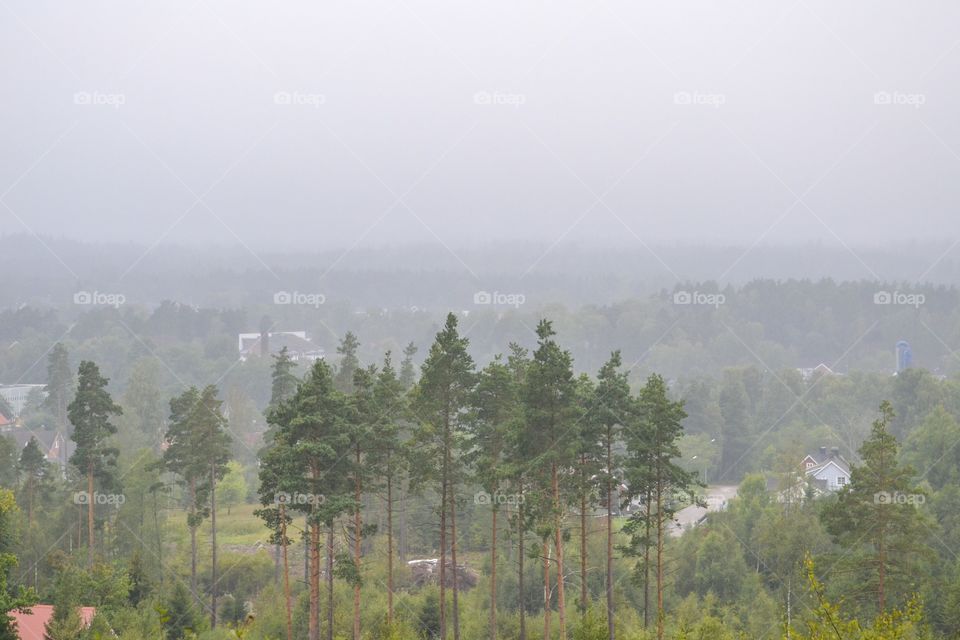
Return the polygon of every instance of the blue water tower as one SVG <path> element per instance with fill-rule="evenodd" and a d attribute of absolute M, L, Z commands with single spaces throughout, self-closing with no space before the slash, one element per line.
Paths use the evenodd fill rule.
<path fill-rule="evenodd" d="M 912 351 L 908 342 L 904 340 L 901 340 L 896 343 L 896 371 L 899 373 L 912 366 Z"/>

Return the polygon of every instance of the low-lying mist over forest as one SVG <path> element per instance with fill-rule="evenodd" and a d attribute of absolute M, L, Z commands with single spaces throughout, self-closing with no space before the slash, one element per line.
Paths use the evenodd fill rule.
<path fill-rule="evenodd" d="M 0 0 L 0 538 L 0 640 L 955 640 L 960 637 L 960 96 L 960 3 L 814 0 L 482 2 L 375 0 L 353 3 L 174 0 L 163 2 Z"/>

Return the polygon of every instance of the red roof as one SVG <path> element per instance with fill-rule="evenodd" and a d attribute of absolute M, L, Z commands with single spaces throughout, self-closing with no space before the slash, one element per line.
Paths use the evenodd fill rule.
<path fill-rule="evenodd" d="M 14 611 L 9 613 L 15 620 L 19 640 L 44 640 L 45 627 L 47 622 L 51 619 L 53 612 L 53 605 L 38 604 L 30 607 L 31 613 L 27 614 Z M 80 607 L 80 615 L 85 627 L 89 626 L 97 610 L 93 607 Z"/>

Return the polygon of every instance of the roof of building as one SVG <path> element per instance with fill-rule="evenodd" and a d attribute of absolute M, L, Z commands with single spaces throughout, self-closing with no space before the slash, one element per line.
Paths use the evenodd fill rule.
<path fill-rule="evenodd" d="M 812 465 L 806 466 L 804 470 L 806 475 L 818 478 L 819 473 L 831 465 L 836 465 L 840 471 L 849 476 L 850 472 L 850 464 L 843 455 L 839 453 L 839 449 L 835 447 L 830 448 L 822 446 L 817 449 L 809 452 L 804 456 L 803 461 L 806 462 L 808 458 L 812 461 Z"/>
<path fill-rule="evenodd" d="M 35 437 L 41 450 L 49 461 L 65 463 L 72 454 L 75 448 L 75 443 L 58 430 L 42 429 L 28 429 L 24 427 L 17 427 L 4 431 L 1 435 L 13 438 L 21 450 L 25 447 L 31 437 Z"/>
<path fill-rule="evenodd" d="M 802 377 L 805 381 L 809 381 L 814 378 L 822 376 L 832 376 L 839 375 L 831 367 L 826 364 L 821 362 L 820 364 L 812 367 L 802 367 L 798 369 Z"/>
<path fill-rule="evenodd" d="M 269 334 L 269 351 L 276 354 L 285 346 L 291 355 L 315 354 L 323 356 L 323 349 L 306 338 L 303 332 L 278 332 Z M 242 339 L 242 355 L 259 355 L 261 351 L 261 339 L 259 335 L 253 339 Z"/>
<path fill-rule="evenodd" d="M 828 459 L 806 470 L 807 474 L 814 475 L 816 476 L 819 472 L 831 465 L 836 465 L 840 470 L 849 475 L 850 471 L 850 467 L 846 460 L 840 457 Z"/>
<path fill-rule="evenodd" d="M 53 612 L 53 605 L 38 604 L 30 607 L 30 613 L 10 612 L 15 621 L 19 640 L 45 640 L 45 626 L 52 616 Z M 95 607 L 79 607 L 80 616 L 85 626 L 89 626 L 96 613 Z"/>

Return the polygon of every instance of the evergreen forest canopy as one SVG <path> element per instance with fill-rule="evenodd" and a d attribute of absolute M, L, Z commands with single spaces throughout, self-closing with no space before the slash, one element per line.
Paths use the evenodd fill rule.
<path fill-rule="evenodd" d="M 422 310 L 363 311 L 283 304 L 218 310 L 169 302 L 70 309 L 27 306 L 1 311 L 3 381 L 41 383 L 0 441 L 5 612 L 53 603 L 50 638 L 100 637 L 112 630 L 121 638 L 682 638 L 948 638 L 960 632 L 960 565 L 951 550 L 959 548 L 960 382 L 956 372 L 956 291 L 938 286 L 902 290 L 925 295 L 922 305 L 875 304 L 876 283 L 755 281 L 738 288 L 692 284 L 607 306 L 488 308 L 480 305 L 441 317 Z M 237 333 L 306 329 L 324 358 L 294 360 L 287 350 L 238 357 Z M 836 451 L 850 466 L 849 484 L 828 492 L 804 477 L 802 460 L 821 448 Z M 907 337 L 914 349 L 914 365 L 895 374 L 893 343 Z M 723 295 L 720 304 L 688 304 L 676 294 Z M 48 448 L 58 432 L 67 437 L 66 455 L 51 461 Z M 78 606 L 97 607 L 94 623 L 84 630 Z"/>

